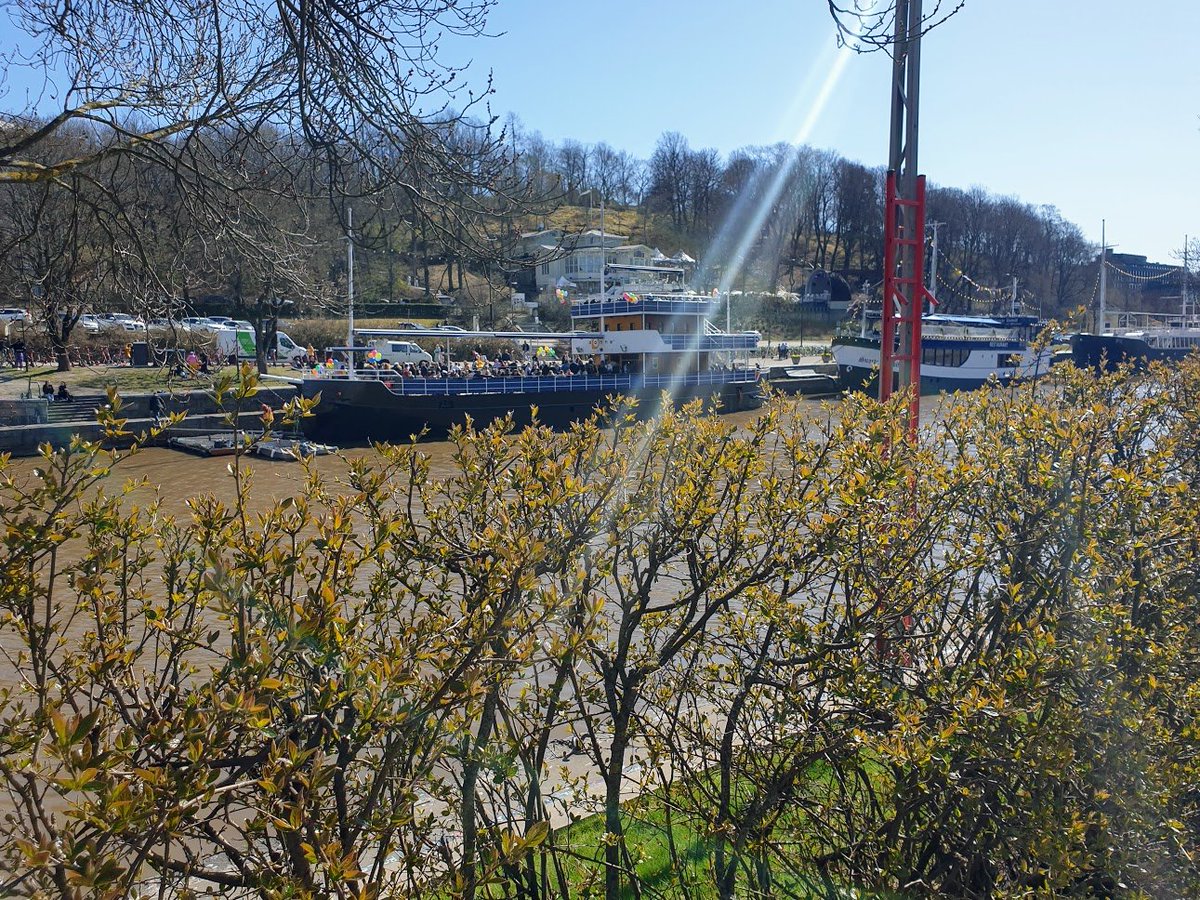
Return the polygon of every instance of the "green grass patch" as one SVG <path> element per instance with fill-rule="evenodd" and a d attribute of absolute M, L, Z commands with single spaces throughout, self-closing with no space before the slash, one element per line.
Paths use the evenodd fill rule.
<path fill-rule="evenodd" d="M 662 791 L 655 791 L 621 805 L 627 852 L 626 873 L 631 867 L 643 896 L 686 898 L 690 900 L 708 900 L 717 896 L 714 871 L 714 840 L 692 816 L 670 809 Z M 600 812 L 557 830 L 551 840 L 562 861 L 574 894 L 580 897 L 603 897 L 605 831 L 604 816 Z M 772 896 L 832 900 L 848 899 L 900 900 L 899 896 L 885 892 L 870 892 L 850 887 L 830 887 L 817 877 L 792 872 L 772 860 Z M 816 839 L 806 824 L 802 813 L 787 817 L 775 831 L 786 834 L 793 845 L 813 844 Z M 758 897 L 752 872 L 753 860 L 742 859 L 735 889 L 739 897 Z M 816 791 L 832 777 L 826 763 L 816 763 L 810 773 L 810 784 Z M 639 895 L 629 886 L 622 891 L 622 898 L 634 898 Z M 622 880 L 633 881 L 627 873 Z"/>

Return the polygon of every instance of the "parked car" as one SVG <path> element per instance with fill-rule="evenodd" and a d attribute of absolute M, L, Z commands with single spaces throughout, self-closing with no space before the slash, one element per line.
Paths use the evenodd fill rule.
<path fill-rule="evenodd" d="M 441 325 L 437 326 L 436 330 L 440 331 L 449 332 L 463 332 L 466 330 L 458 326 L 450 325 Z"/>
<path fill-rule="evenodd" d="M 133 317 L 126 314 L 103 313 L 98 316 L 101 330 L 123 330 L 132 331 L 137 329 L 132 325 Z"/>
<path fill-rule="evenodd" d="M 212 334 L 224 330 L 233 321 L 230 317 L 218 316 L 212 317 L 189 317 L 182 320 L 185 330 L 196 332 Z"/>
<path fill-rule="evenodd" d="M 97 316 L 90 314 L 83 314 L 79 319 L 76 326 L 80 328 L 87 334 L 98 334 L 101 330 L 101 324 L 100 320 Z"/>
<path fill-rule="evenodd" d="M 32 318 L 28 310 L 20 308 L 0 308 L 0 322 L 23 322 L 27 324 L 32 323 Z"/>
<path fill-rule="evenodd" d="M 122 330 L 132 332 L 146 331 L 146 324 L 142 319 L 125 313 L 105 313 L 98 317 L 102 330 Z"/>

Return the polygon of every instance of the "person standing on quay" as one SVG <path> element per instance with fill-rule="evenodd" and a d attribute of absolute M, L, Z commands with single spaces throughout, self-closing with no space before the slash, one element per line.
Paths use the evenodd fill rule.
<path fill-rule="evenodd" d="M 154 392 L 149 399 L 149 411 L 153 420 L 153 424 L 157 426 L 161 423 L 163 417 L 164 407 L 163 399 L 158 392 Z"/>

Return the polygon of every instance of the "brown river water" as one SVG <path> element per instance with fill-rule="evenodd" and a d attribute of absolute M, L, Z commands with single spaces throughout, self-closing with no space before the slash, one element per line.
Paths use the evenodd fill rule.
<path fill-rule="evenodd" d="M 234 497 L 234 482 L 228 471 L 230 457 L 201 457 L 165 448 L 145 448 L 114 470 L 108 490 L 114 490 L 123 479 L 143 477 L 158 488 L 167 512 L 178 514 L 185 511 L 187 499 L 202 494 L 212 494 L 220 500 L 231 501 Z M 275 501 L 296 493 L 303 478 L 303 467 L 293 462 L 246 458 L 240 464 L 254 473 L 252 490 L 247 498 L 250 511 L 265 508 Z M 320 473 L 334 480 L 342 478 L 348 469 L 346 458 L 374 455 L 371 448 L 349 448 L 340 455 L 318 457 L 314 464 Z M 430 441 L 420 444 L 421 451 L 430 458 L 432 477 L 448 476 L 454 467 L 451 444 L 443 441 Z M 29 474 L 41 464 L 39 459 L 17 459 L 10 462 L 9 471 L 16 479 Z M 753 421 L 760 413 L 753 411 L 730 414 L 726 418 L 739 424 Z M 138 499 L 148 499 L 148 493 L 137 492 Z M 816 403 L 806 403 L 802 405 L 816 408 Z"/>

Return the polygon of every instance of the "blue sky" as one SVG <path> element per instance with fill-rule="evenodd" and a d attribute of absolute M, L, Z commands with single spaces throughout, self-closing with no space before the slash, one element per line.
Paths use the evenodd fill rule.
<path fill-rule="evenodd" d="M 1034 204 L 1054 205 L 1098 244 L 1102 218 L 1119 252 L 1142 253 L 1166 262 L 1182 247 L 1185 234 L 1200 238 L 1200 70 L 1191 44 L 1200 32 L 1200 4 L 1192 0 L 967 0 L 962 11 L 926 37 L 922 49 L 920 168 L 933 183 L 966 188 L 975 185 Z M 880 54 L 852 55 L 839 66 L 825 0 L 603 0 L 500 0 L 489 21 L 495 37 L 450 46 L 452 58 L 474 60 L 468 79 L 478 84 L 491 68 L 495 77 L 494 113 L 517 113 L 525 127 L 553 140 L 604 141 L 642 157 L 648 156 L 662 131 L 680 131 L 694 147 L 713 147 L 725 154 L 739 146 L 797 139 L 873 166 L 886 163 L 890 60 Z M 823 107 L 817 101 L 827 80 L 833 82 Z"/>
<path fill-rule="evenodd" d="M 966 0 L 963 10 L 923 41 L 920 169 L 936 184 L 966 188 L 975 185 L 1034 204 L 1054 205 L 1098 244 L 1102 217 L 1117 249 L 1169 262 L 1187 235 L 1200 238 L 1200 73 L 1191 44 L 1200 32 L 1200 3 L 1195 0 Z M 824 0 L 499 0 L 488 24 L 495 37 L 443 42 L 447 60 L 472 63 L 466 79 L 476 87 L 494 72 L 493 112 L 512 113 L 550 140 L 606 141 L 617 148 L 648 158 L 661 132 L 679 130 L 695 148 L 713 147 L 725 154 L 741 146 L 786 140 L 807 143 L 873 166 L 886 163 L 890 60 L 881 54 L 839 56 Z M 15 38 L 7 21 L 0 17 L 0 47 L 10 49 Z M 20 86 L 13 86 L 0 107 L 13 108 L 25 97 Z"/>

